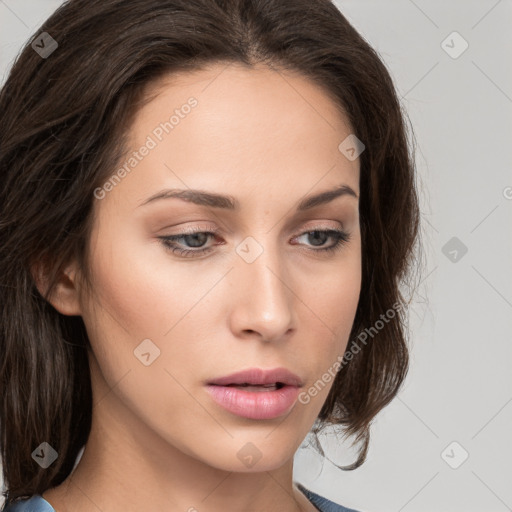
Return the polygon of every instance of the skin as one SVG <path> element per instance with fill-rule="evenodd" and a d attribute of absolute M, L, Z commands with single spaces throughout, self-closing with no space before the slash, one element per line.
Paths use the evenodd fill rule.
<path fill-rule="evenodd" d="M 359 159 L 350 162 L 337 147 L 353 131 L 324 90 L 300 75 L 259 66 L 248 68 L 234 64 L 215 64 L 198 71 L 169 76 L 152 86 L 153 99 L 139 110 L 129 131 L 132 151 L 141 147 L 157 125 L 193 96 L 199 103 L 120 183 L 94 204 L 94 222 L 90 244 L 92 292 L 85 290 L 77 262 L 70 262 L 50 301 L 64 315 L 82 315 L 93 349 L 89 354 L 93 394 L 92 430 L 83 455 L 74 472 L 61 485 L 42 494 L 58 512 L 118 512 L 152 510 L 214 512 L 236 511 L 310 511 L 317 510 L 293 484 L 293 456 L 318 416 L 333 380 L 306 404 L 297 401 L 289 413 L 273 420 L 246 420 L 219 407 L 205 390 L 205 382 L 243 369 L 286 367 L 304 380 L 303 391 L 311 387 L 345 351 L 359 299 L 361 279 L 361 249 L 358 206 L 359 186 Z M 146 199 L 165 188 L 198 189 L 234 196 L 241 204 L 238 211 L 201 206 L 179 199 L 156 200 L 140 207 Z M 203 240 L 180 239 L 175 245 L 193 250 L 205 246 L 213 249 L 202 256 L 184 257 L 172 253 L 157 237 L 178 234 L 193 227 L 220 232 Z M 358 197 L 346 194 L 307 211 L 296 212 L 297 203 L 306 196 L 341 186 L 350 186 Z M 316 241 L 304 233 L 312 230 L 343 229 L 351 236 L 336 252 L 314 252 L 335 244 L 329 235 Z M 161 354 L 147 367 L 133 353 L 143 339 L 151 339 Z M 264 250 L 252 263 L 247 263 L 235 250 L 250 235 Z M 262 456 L 252 468 L 244 465 L 236 455 L 250 441 Z"/>

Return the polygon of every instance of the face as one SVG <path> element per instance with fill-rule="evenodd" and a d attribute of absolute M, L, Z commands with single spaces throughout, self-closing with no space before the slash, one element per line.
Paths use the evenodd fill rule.
<path fill-rule="evenodd" d="M 193 73 L 174 75 L 152 86 L 153 99 L 140 109 L 130 129 L 130 149 L 125 168 L 96 192 L 90 254 L 93 293 L 80 292 L 80 310 L 90 338 L 93 390 L 106 385 L 126 433 L 143 443 L 157 437 L 169 446 L 208 465 L 228 471 L 247 472 L 274 469 L 290 460 L 314 422 L 333 383 L 326 377 L 345 351 L 359 298 L 361 275 L 361 249 L 358 210 L 359 160 L 348 160 L 337 148 L 352 130 L 323 89 L 301 76 L 260 67 L 217 64 Z M 335 189 L 339 192 L 316 202 L 308 198 Z M 260 458 L 254 469 L 247 461 L 247 455 Z M 247 370 L 248 374 L 219 381 L 223 377 Z"/>

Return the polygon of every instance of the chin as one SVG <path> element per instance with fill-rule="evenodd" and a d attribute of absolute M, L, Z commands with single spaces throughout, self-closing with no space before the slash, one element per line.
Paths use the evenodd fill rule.
<path fill-rule="evenodd" d="M 200 459 L 209 465 L 228 472 L 247 473 L 253 473 L 276 470 L 290 461 L 293 457 L 297 448 L 293 445 L 283 445 L 280 441 L 278 436 L 272 441 L 267 440 L 259 442 L 256 438 L 251 442 L 251 436 L 243 436 L 243 440 L 231 439 L 225 443 L 221 443 L 217 444 L 213 447 L 209 446 L 206 453 L 198 454 Z"/>

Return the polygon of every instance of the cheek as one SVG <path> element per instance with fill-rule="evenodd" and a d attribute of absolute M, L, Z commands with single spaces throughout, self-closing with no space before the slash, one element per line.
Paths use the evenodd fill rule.
<path fill-rule="evenodd" d="M 348 343 L 358 304 L 361 286 L 361 266 L 357 250 L 353 257 L 346 258 L 341 266 L 335 270 L 331 269 L 323 279 L 316 279 L 317 286 L 313 289 L 308 287 L 309 293 L 303 287 L 303 296 L 310 311 L 315 313 L 308 314 L 309 324 L 307 331 L 310 335 L 309 341 L 304 344 L 301 359 L 307 359 L 309 379 L 299 397 L 299 402 L 308 409 L 309 419 L 313 422 L 319 413 L 331 389 Z"/>
<path fill-rule="evenodd" d="M 324 359 L 334 359 L 345 350 L 355 317 L 361 289 L 361 263 L 359 246 L 355 244 L 350 252 L 338 259 L 331 265 L 326 265 L 322 271 L 302 280 L 299 293 L 305 306 L 310 310 L 310 328 L 315 330 L 317 334 L 316 339 L 323 344 L 323 350 L 318 352 L 324 355 Z"/>
<path fill-rule="evenodd" d="M 187 392 L 190 369 L 197 367 L 202 348 L 200 343 L 192 343 L 193 339 L 198 337 L 199 327 L 192 322 L 199 309 L 192 309 L 193 305 L 200 303 L 201 297 L 214 283 L 214 275 L 210 285 L 206 276 L 199 286 L 191 284 L 191 270 L 181 272 L 181 265 L 171 263 L 165 250 L 152 244 L 128 245 L 120 238 L 116 239 L 103 236 L 102 240 L 110 240 L 109 245 L 97 245 L 91 262 L 94 294 L 87 302 L 83 315 L 93 350 L 97 370 L 95 381 L 99 391 L 97 396 L 109 396 L 103 403 L 103 407 L 112 409 L 123 404 L 154 428 L 167 432 L 184 430 L 183 422 L 192 417 L 207 421 L 204 409 Z M 140 347 L 145 347 L 144 352 L 149 352 L 150 365 L 145 366 Z M 177 419 L 176 410 L 183 411 Z M 164 256 L 160 261 L 159 250 Z M 118 417 L 122 417 L 123 411 L 119 411 Z M 121 402 L 113 400 L 116 395 Z"/>
<path fill-rule="evenodd" d="M 107 244 L 98 243 L 95 248 L 92 264 L 95 295 L 93 300 L 103 309 L 108 311 L 112 317 L 109 321 L 115 323 L 135 340 L 141 338 L 161 337 L 170 330 L 177 321 L 186 314 L 191 305 L 200 300 L 204 288 L 208 288 L 208 276 L 202 277 L 199 283 L 192 267 L 175 260 L 158 241 L 145 241 L 135 240 L 133 233 L 120 233 L 102 234 L 101 239 L 111 241 Z"/>
<path fill-rule="evenodd" d="M 199 271 L 197 263 L 177 261 L 158 241 L 141 242 L 128 233 L 123 233 L 119 230 L 104 231 L 97 239 L 91 258 L 94 295 L 88 303 L 83 316 L 95 354 L 106 374 L 113 379 L 120 377 L 129 369 L 139 369 L 141 363 L 134 353 L 143 341 L 148 339 L 155 345 L 153 349 L 158 356 L 150 368 L 170 369 L 176 367 L 176 378 L 187 374 L 187 368 L 195 367 L 208 341 L 212 336 L 211 321 L 207 325 L 206 320 L 219 311 L 220 303 L 214 298 L 219 289 L 213 289 L 220 278 L 229 268 L 208 270 L 208 262 Z M 165 373 L 163 378 L 170 379 Z M 108 239 L 108 243 L 100 242 Z"/>

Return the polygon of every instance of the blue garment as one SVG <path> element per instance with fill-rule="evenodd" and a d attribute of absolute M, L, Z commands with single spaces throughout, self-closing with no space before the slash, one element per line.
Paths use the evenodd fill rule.
<path fill-rule="evenodd" d="M 35 495 L 28 499 L 21 500 L 11 505 L 4 509 L 4 512 L 55 512 L 55 509 L 40 495 Z"/>
<path fill-rule="evenodd" d="M 302 491 L 313 505 L 321 512 L 358 512 L 357 510 L 344 507 L 329 500 L 313 492 L 306 488 L 300 483 L 296 483 L 297 487 Z"/>
<path fill-rule="evenodd" d="M 4 512 L 55 512 L 54 508 L 40 495 L 35 495 L 30 498 L 19 501 L 5 508 Z M 353 509 L 346 508 L 331 501 L 307 489 L 297 482 L 297 487 L 303 492 L 311 503 L 321 512 L 359 512 Z"/>

